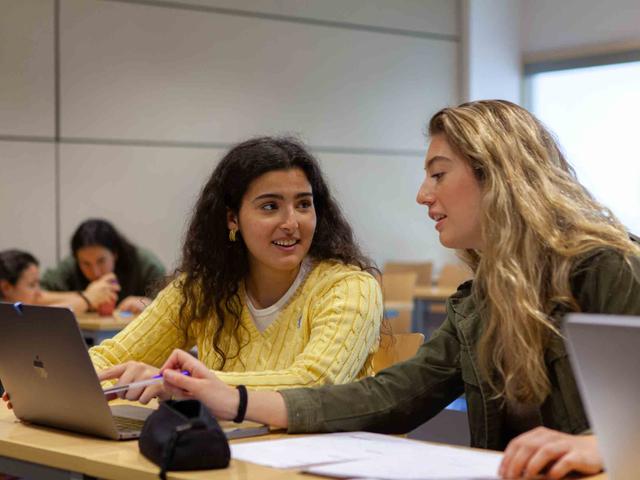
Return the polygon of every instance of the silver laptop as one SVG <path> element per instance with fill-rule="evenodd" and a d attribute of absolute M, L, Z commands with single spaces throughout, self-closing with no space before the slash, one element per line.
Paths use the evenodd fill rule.
<path fill-rule="evenodd" d="M 87 348 L 73 313 L 67 308 L 36 306 L 0 302 L 0 377 L 5 389 L 10 395 L 15 415 L 20 419 L 27 422 L 74 431 L 111 439 L 131 439 L 139 437 L 145 419 L 153 410 L 148 408 L 126 405 L 109 406 L 89 357 Z"/>
<path fill-rule="evenodd" d="M 598 438 L 598 442 L 609 478 L 613 480 L 637 479 L 640 471 L 640 457 L 637 450 L 640 445 L 640 410 L 637 405 L 640 398 L 640 317 L 585 314 L 569 314 L 565 323 L 565 331 L 568 341 L 572 364 L 593 429 Z"/>

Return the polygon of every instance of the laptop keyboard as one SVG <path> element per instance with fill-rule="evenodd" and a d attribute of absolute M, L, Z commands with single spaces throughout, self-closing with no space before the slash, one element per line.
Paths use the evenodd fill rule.
<path fill-rule="evenodd" d="M 114 420 L 118 431 L 126 433 L 129 432 L 140 432 L 144 424 L 144 420 L 129 418 L 128 417 L 114 416 Z"/>

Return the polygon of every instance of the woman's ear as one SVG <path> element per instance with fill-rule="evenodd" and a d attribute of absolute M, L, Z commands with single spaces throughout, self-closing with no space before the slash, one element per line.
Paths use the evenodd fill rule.
<path fill-rule="evenodd" d="M 6 299 L 9 298 L 12 287 L 12 285 L 6 280 L 2 279 L 1 281 L 0 279 L 0 298 Z"/>
<path fill-rule="evenodd" d="M 227 208 L 227 225 L 229 230 L 238 230 L 239 228 L 237 214 L 232 211 L 231 209 Z"/>

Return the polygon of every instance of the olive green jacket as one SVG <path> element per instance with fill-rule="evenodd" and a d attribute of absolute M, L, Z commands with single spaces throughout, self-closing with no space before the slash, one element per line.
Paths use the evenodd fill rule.
<path fill-rule="evenodd" d="M 477 346 L 482 330 L 471 291 L 471 282 L 467 282 L 447 301 L 447 317 L 443 324 L 419 350 L 415 357 L 358 382 L 344 385 L 282 391 L 288 411 L 289 433 L 363 430 L 385 433 L 406 433 L 428 420 L 464 392 L 466 398 L 472 446 L 493 449 L 503 449 L 510 439 L 506 431 L 504 402 L 494 398 L 490 389 L 479 373 L 477 357 Z M 632 258 L 630 266 L 618 253 L 609 250 L 597 252 L 581 262 L 571 277 L 572 292 L 582 312 L 640 315 L 640 259 Z M 545 350 L 545 360 L 552 391 L 539 409 L 543 426 L 573 434 L 584 433 L 589 426 L 563 340 L 556 335 Z M 552 312 L 552 317 L 560 323 L 568 309 L 559 307 Z"/>

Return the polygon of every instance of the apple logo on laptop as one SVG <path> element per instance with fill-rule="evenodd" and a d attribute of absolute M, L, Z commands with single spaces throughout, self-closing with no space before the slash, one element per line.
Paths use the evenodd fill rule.
<path fill-rule="evenodd" d="M 33 362 L 33 367 L 36 372 L 42 379 L 46 379 L 48 377 L 48 373 L 45 368 L 43 363 L 40 359 L 38 355 L 36 355 L 36 357 L 34 361 Z"/>

